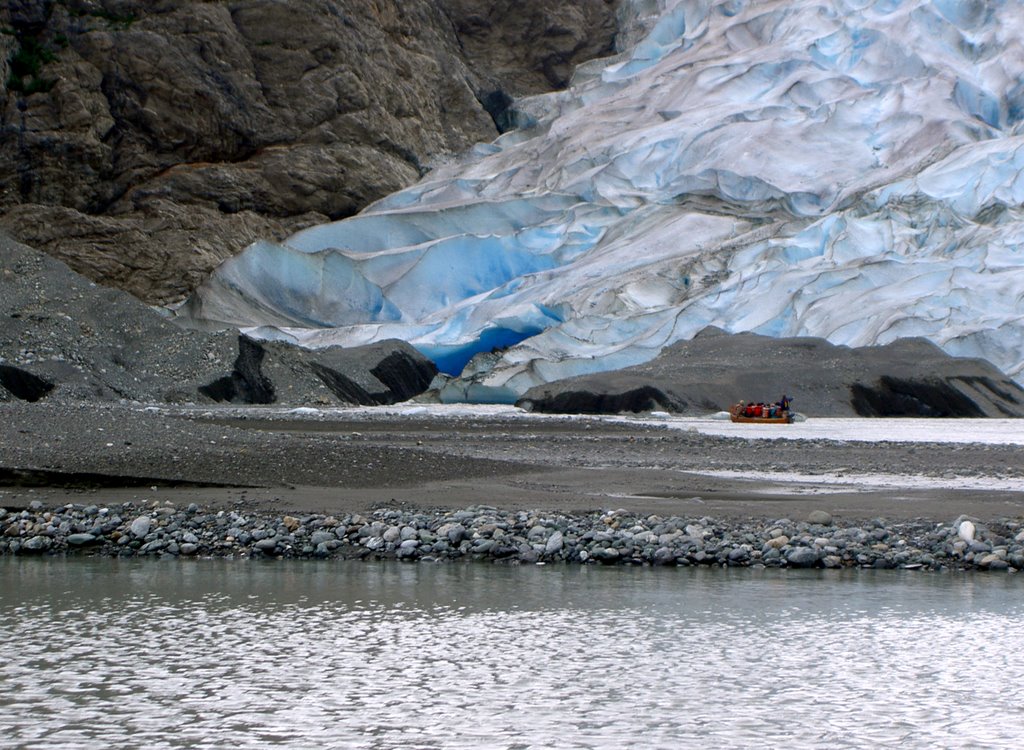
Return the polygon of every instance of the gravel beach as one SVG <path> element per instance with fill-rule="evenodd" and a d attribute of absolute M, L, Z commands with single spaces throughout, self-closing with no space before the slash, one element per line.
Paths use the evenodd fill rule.
<path fill-rule="evenodd" d="M 710 514 L 726 518 L 802 516 L 820 509 L 839 517 L 949 520 L 965 513 L 983 519 L 1024 514 L 1024 450 L 1015 445 L 739 439 L 601 419 L 516 419 L 500 416 L 408 416 L 370 410 L 182 409 L 116 405 L 79 405 L 0 403 L 0 466 L 6 486 L 0 487 L 0 505 L 17 508 L 36 498 L 55 505 L 96 495 L 114 501 L 153 500 L 227 508 L 243 502 L 248 508 L 285 513 L 360 513 L 389 502 L 416 508 L 456 508 L 483 503 L 509 509 L 537 509 L 575 512 L 623 508 L 640 514 Z M 828 473 L 850 475 L 885 474 L 932 478 L 920 488 L 857 488 L 773 478 L 795 474 L 811 477 Z M 959 488 L 953 478 L 1003 477 L 1002 489 Z"/>
<path fill-rule="evenodd" d="M 245 535 L 223 533 L 212 546 L 176 541 L 192 554 L 254 554 L 361 557 L 368 554 L 422 558 L 496 555 L 500 559 L 542 560 L 555 529 L 562 535 L 547 552 L 550 559 L 596 560 L 594 550 L 566 543 L 611 526 L 659 538 L 694 539 L 685 529 L 714 529 L 711 561 L 749 564 L 787 558 L 801 535 L 818 544 L 813 556 L 795 559 L 812 565 L 895 565 L 895 553 L 884 541 L 890 533 L 938 534 L 926 553 L 899 559 L 901 566 L 969 566 L 994 553 L 991 565 L 1016 569 L 1024 510 L 1024 463 L 1017 445 L 740 439 L 640 423 L 593 419 L 526 419 L 495 415 L 405 415 L 373 411 L 171 408 L 113 404 L 81 405 L 0 403 L 0 501 L 5 551 L 20 551 L 35 536 L 37 552 L 80 547 L 109 554 L 168 553 L 164 532 L 146 540 L 174 518 L 180 537 L 186 518 L 201 517 Z M 606 553 L 617 561 L 648 562 L 679 561 L 678 549 L 646 543 L 634 552 Z M 816 482 L 824 476 L 901 475 L 908 480 L 898 489 Z M 467 530 L 485 525 L 490 534 L 448 540 L 435 551 L 438 528 L 455 522 Z M 872 542 L 845 560 L 831 540 L 839 532 Z M 516 545 L 472 546 L 504 525 Z M 686 563 L 708 562 L 704 539 L 700 549 L 683 549 Z M 131 523 L 143 517 L 151 519 L 145 534 L 132 536 Z M 962 480 L 1000 477 L 993 489 Z M 542 516 L 552 523 L 528 537 Z M 90 514 L 104 510 L 105 522 L 85 519 Z M 746 540 L 726 546 L 721 534 Z M 333 537 L 311 537 L 326 526 Z"/>

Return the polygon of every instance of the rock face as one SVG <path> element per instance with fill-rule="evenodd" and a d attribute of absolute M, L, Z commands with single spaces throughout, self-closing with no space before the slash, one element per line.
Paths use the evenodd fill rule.
<path fill-rule="evenodd" d="M 566 85 L 573 64 L 612 50 L 617 0 L 583 0 L 554 4 L 536 0 L 321 0 L 205 2 L 182 0 L 21 0 L 0 10 L 0 110 L 0 225 L 23 241 L 56 256 L 91 279 L 127 290 L 151 304 L 182 299 L 214 266 L 257 238 L 280 239 L 307 225 L 352 215 L 370 202 L 418 179 L 431 163 L 498 135 L 510 97 Z"/>
<path fill-rule="evenodd" d="M 792 397 L 796 411 L 813 416 L 1024 417 L 1024 390 L 985 360 L 951 357 L 924 339 L 904 339 L 885 346 L 856 348 L 833 345 L 823 339 L 807 338 L 776 339 L 747 333 L 730 335 L 710 327 L 693 339 L 667 348 L 653 362 L 617 371 L 566 379 L 529 389 L 519 404 L 538 411 L 562 413 L 607 413 L 659 410 L 696 415 L 724 409 L 741 400 L 773 400 L 786 393 Z"/>
<path fill-rule="evenodd" d="M 406 400 L 426 390 L 437 371 L 433 364 L 404 342 L 390 341 L 349 349 L 336 347 L 313 352 L 282 343 L 261 343 L 226 332 L 210 333 L 181 329 L 126 293 L 95 284 L 70 270 L 62 263 L 0 235 L 0 401 L 53 399 L 70 400 L 126 400 L 144 402 L 224 401 L 246 403 L 323 404 L 383 404 Z"/>
<path fill-rule="evenodd" d="M 461 48 L 472 65 L 486 71 L 515 95 L 566 88 L 576 63 L 609 54 L 618 29 L 615 11 L 620 3 L 615 0 L 573 0 L 558 3 L 517 0 L 440 0 L 439 5 L 452 22 Z M 495 89 L 491 99 L 498 98 L 503 91 Z"/>

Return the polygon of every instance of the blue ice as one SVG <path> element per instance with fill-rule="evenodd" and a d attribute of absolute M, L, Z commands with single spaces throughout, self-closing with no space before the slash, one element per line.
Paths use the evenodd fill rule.
<path fill-rule="evenodd" d="M 606 61 L 593 61 L 568 90 L 516 103 L 535 127 L 513 132 L 435 168 L 420 182 L 377 202 L 356 217 L 304 230 L 282 243 L 258 242 L 222 266 L 180 312 L 181 316 L 278 331 L 298 341 L 361 343 L 371 336 L 403 336 L 454 374 L 473 361 L 444 397 L 514 399 L 515 394 L 549 379 L 635 364 L 710 324 L 777 335 L 817 335 L 847 345 L 878 343 L 898 335 L 921 335 L 952 352 L 979 353 L 1024 383 L 1024 133 L 1024 65 L 1020 3 L 973 0 L 794 0 L 768 3 L 733 0 L 628 0 L 644 29 L 636 46 Z"/>

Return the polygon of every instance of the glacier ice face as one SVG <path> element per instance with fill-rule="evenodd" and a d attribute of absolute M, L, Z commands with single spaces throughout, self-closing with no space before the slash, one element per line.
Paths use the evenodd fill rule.
<path fill-rule="evenodd" d="M 636 364 L 709 325 L 776 336 L 811 335 L 850 345 L 882 344 L 904 336 L 925 336 L 953 354 L 985 357 L 1024 383 L 1024 17 L 1017 2 L 963 0 L 636 0 L 629 8 L 632 45 L 616 57 L 583 65 L 569 90 L 518 102 L 519 119 L 529 126 L 480 147 L 348 220 L 307 229 L 279 244 L 260 241 L 220 267 L 178 314 L 195 320 L 230 324 L 310 346 L 365 343 L 387 337 L 405 338 L 458 378 L 445 390 L 446 399 L 508 401 L 542 381 Z"/>

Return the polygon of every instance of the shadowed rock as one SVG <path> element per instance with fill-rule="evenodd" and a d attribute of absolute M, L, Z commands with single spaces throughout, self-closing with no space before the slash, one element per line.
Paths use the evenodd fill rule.
<path fill-rule="evenodd" d="M 624 383 L 622 390 L 615 392 L 598 392 L 579 390 L 567 390 L 553 393 L 540 405 L 528 395 L 524 397 L 523 402 L 531 401 L 534 410 L 556 413 L 569 413 L 592 414 L 655 411 L 680 411 L 685 405 L 658 388 L 651 385 L 639 385 L 633 389 Z"/>
<path fill-rule="evenodd" d="M 275 402 L 275 388 L 262 372 L 262 367 L 265 351 L 259 343 L 245 336 L 239 336 L 239 354 L 235 361 L 232 373 L 215 381 L 209 385 L 198 387 L 200 393 L 216 401 L 258 404 L 267 404 Z"/>
<path fill-rule="evenodd" d="M 399 348 L 388 355 L 375 367 L 371 370 L 371 374 L 384 384 L 397 401 L 407 400 L 426 391 L 438 371 L 435 365 L 410 347 L 402 347 L 398 341 Z"/>
<path fill-rule="evenodd" d="M 1012 393 L 998 387 L 991 378 L 979 377 L 954 377 L 947 381 L 939 379 L 913 380 L 882 375 L 872 386 L 856 382 L 850 386 L 852 406 L 859 416 L 981 417 L 985 415 L 984 410 L 962 390 L 958 390 L 953 381 L 961 381 L 964 387 L 974 390 L 984 389 L 998 398 L 993 404 L 1007 416 L 1016 416 L 1006 402 L 1019 406 L 1020 402 Z"/>
<path fill-rule="evenodd" d="M 435 365 L 405 342 L 390 340 L 353 348 L 332 347 L 320 350 L 308 350 L 280 342 L 261 342 L 243 335 L 239 337 L 239 354 L 232 373 L 198 389 L 202 394 L 216 401 L 240 403 L 330 404 L 379 405 L 404 401 L 425 391 L 437 372 Z"/>
<path fill-rule="evenodd" d="M 16 398 L 31 402 L 37 401 L 44 397 L 54 388 L 54 384 L 23 369 L 0 363 L 0 400 L 9 400 L 3 397 L 4 391 Z"/>

